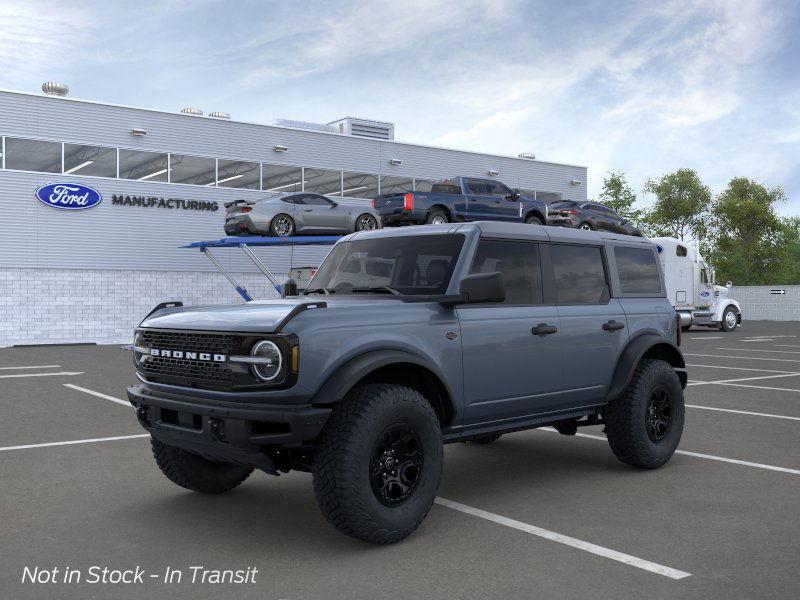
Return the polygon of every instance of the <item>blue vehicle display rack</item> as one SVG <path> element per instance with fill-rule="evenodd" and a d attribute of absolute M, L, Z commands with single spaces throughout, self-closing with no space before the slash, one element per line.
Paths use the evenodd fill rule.
<path fill-rule="evenodd" d="M 309 245 L 332 245 L 339 240 L 340 236 L 311 236 L 269 237 L 246 236 L 244 237 L 228 237 L 214 240 L 195 242 L 180 247 L 185 248 L 198 248 L 227 279 L 245 301 L 252 301 L 253 299 L 247 290 L 224 267 L 213 254 L 210 248 L 240 248 L 250 259 L 262 274 L 266 276 L 278 293 L 282 293 L 283 288 L 274 275 L 260 259 L 256 256 L 250 247 L 271 247 Z"/>

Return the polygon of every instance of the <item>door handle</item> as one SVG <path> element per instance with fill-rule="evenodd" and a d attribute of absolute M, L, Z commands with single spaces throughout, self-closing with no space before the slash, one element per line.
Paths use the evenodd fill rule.
<path fill-rule="evenodd" d="M 313 209 L 303 209 L 303 212 L 313 212 Z"/>
<path fill-rule="evenodd" d="M 534 335 L 548 335 L 556 333 L 559 329 L 555 326 L 548 325 L 544 323 L 541 323 L 531 329 L 531 333 Z"/>
<path fill-rule="evenodd" d="M 602 325 L 602 329 L 606 331 L 614 331 L 623 329 L 625 326 L 623 323 L 617 322 L 614 320 L 610 320 Z"/>

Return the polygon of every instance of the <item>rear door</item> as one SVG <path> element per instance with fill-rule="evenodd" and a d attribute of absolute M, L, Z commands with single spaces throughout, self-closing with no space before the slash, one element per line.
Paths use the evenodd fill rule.
<path fill-rule="evenodd" d="M 563 377 L 564 393 L 561 398 L 563 408 L 569 408 L 604 403 L 618 359 L 628 340 L 628 329 L 625 315 L 619 300 L 611 297 L 610 277 L 604 248 L 601 244 L 591 245 L 568 243 L 550 243 L 547 248 L 562 331 L 564 358 L 560 371 Z"/>
<path fill-rule="evenodd" d="M 504 303 L 464 305 L 457 308 L 462 338 L 465 406 L 464 427 L 471 428 L 493 424 L 506 424 L 552 410 L 559 402 L 562 333 L 557 308 L 547 300 L 549 295 L 543 288 L 539 243 L 532 241 L 482 239 L 470 272 L 502 272 L 505 278 L 506 298 Z"/>

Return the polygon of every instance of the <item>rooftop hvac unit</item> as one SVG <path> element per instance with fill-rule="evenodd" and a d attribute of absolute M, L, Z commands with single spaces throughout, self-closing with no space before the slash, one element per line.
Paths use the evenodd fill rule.
<path fill-rule="evenodd" d="M 383 122 L 351 117 L 347 117 L 330 123 L 340 133 L 353 136 L 392 141 L 394 140 L 394 124 L 387 122 Z"/>
<path fill-rule="evenodd" d="M 223 119 L 227 119 L 228 121 L 231 117 L 229 113 L 220 111 L 214 111 L 208 114 L 208 116 L 212 118 Z"/>
<path fill-rule="evenodd" d="M 192 107 L 188 107 L 181 109 L 180 113 L 197 116 L 202 116 L 204 112 L 200 109 Z"/>
<path fill-rule="evenodd" d="M 42 89 L 44 93 L 48 95 L 65 97 L 69 92 L 69 86 L 66 84 L 54 82 L 46 82 L 42 84 Z"/>
<path fill-rule="evenodd" d="M 330 125 L 317 123 L 285 119 L 275 119 L 267 123 L 270 125 L 290 128 L 329 133 L 336 133 L 337 129 Z"/>

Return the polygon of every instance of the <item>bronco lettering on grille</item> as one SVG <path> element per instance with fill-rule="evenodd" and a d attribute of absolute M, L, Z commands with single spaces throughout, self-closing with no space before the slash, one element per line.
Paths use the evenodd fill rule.
<path fill-rule="evenodd" d="M 228 356 L 223 354 L 217 354 L 190 352 L 158 349 L 150 349 L 150 355 L 156 357 L 163 357 L 179 359 L 194 360 L 213 362 L 225 362 L 228 360 Z"/>

